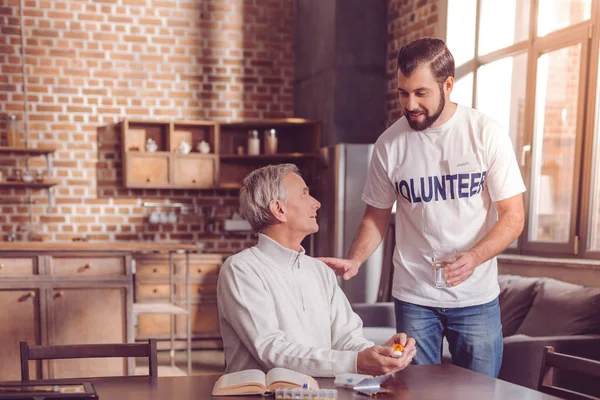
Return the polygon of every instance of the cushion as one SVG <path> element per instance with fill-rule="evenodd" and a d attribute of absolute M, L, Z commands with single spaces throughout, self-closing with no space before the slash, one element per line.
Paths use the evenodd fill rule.
<path fill-rule="evenodd" d="M 539 278 L 532 278 L 513 275 L 499 275 L 498 278 L 500 289 L 499 301 L 501 313 L 501 318 L 503 337 L 511 336 L 516 332 L 525 318 L 533 302 L 539 282 Z"/>
<path fill-rule="evenodd" d="M 553 336 L 589 334 L 600 334 L 600 289 L 581 286 L 552 279 L 546 277 L 542 281 L 529 312 L 516 333 L 532 336 Z"/>

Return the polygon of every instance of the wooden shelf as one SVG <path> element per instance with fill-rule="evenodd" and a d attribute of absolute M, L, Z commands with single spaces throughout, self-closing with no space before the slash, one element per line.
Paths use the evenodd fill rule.
<path fill-rule="evenodd" d="M 29 188 L 46 189 L 59 184 L 59 181 L 54 181 L 46 180 L 42 182 L 32 182 L 28 183 L 20 181 L 10 181 L 0 182 L 0 188 Z"/>
<path fill-rule="evenodd" d="M 241 183 L 236 183 L 224 182 L 219 185 L 220 190 L 221 189 L 235 189 L 239 190 L 241 187 Z"/>
<path fill-rule="evenodd" d="M 284 118 L 280 119 L 274 119 L 254 120 L 234 121 L 220 124 L 229 127 L 240 127 L 245 129 L 258 128 L 276 127 L 296 125 L 307 124 L 316 124 L 317 121 L 300 118 Z"/>
<path fill-rule="evenodd" d="M 121 147 L 123 163 L 122 169 L 124 186 L 128 188 L 203 190 L 239 190 L 241 181 L 254 169 L 260 166 L 284 162 L 297 163 L 309 181 L 317 176 L 319 165 L 320 128 L 318 122 L 299 118 L 220 122 L 210 121 L 181 120 L 169 121 L 125 120 L 119 123 L 122 137 Z M 248 142 L 248 130 L 261 130 L 261 128 L 277 129 L 278 154 L 236 155 L 240 147 L 246 149 Z M 149 138 L 153 139 L 161 150 L 153 153 L 128 150 L 132 148 L 143 150 Z M 192 146 L 192 152 L 186 155 L 176 153 L 179 144 L 184 141 Z M 210 154 L 201 154 L 194 151 L 201 142 L 210 144 Z M 307 182 L 310 186 L 314 182 Z"/>
<path fill-rule="evenodd" d="M 261 160 L 269 160 L 290 159 L 313 158 L 318 158 L 318 154 L 314 153 L 279 153 L 277 154 L 267 155 L 263 154 L 259 155 L 220 155 L 220 160 L 230 160 L 241 161 L 248 160 L 246 161 Z"/>
<path fill-rule="evenodd" d="M 54 152 L 58 149 L 53 147 L 30 148 L 20 147 L 16 147 L 0 146 L 0 153 L 15 153 L 31 155 L 44 155 L 49 154 Z"/>

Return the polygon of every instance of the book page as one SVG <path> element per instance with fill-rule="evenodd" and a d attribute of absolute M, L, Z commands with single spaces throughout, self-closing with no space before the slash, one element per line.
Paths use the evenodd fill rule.
<path fill-rule="evenodd" d="M 240 371 L 224 375 L 219 379 L 220 383 L 220 388 L 237 387 L 241 386 L 250 385 L 266 387 L 265 376 L 264 372 L 260 370 L 254 369 L 248 370 Z"/>
<path fill-rule="evenodd" d="M 283 368 L 274 368 L 267 373 L 266 380 L 267 387 L 272 391 L 280 387 L 297 387 L 302 388 L 305 383 L 309 389 L 318 389 L 318 384 L 312 377 L 298 372 Z"/>

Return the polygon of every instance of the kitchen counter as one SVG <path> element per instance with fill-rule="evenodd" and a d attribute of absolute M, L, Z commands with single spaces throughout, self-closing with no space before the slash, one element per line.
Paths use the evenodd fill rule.
<path fill-rule="evenodd" d="M 5 252 L 17 251 L 21 252 L 66 252 L 81 251 L 86 252 L 90 251 L 113 252 L 130 252 L 134 253 L 143 252 L 165 252 L 181 250 L 193 251 L 198 249 L 195 244 L 173 243 L 160 243 L 136 241 L 124 242 L 0 242 L 0 251 Z"/>

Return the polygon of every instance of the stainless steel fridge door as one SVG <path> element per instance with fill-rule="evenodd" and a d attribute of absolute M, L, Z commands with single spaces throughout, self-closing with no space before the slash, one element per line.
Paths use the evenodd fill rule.
<path fill-rule="evenodd" d="M 322 150 L 325 167 L 320 191 L 322 199 L 322 209 L 319 213 L 320 232 L 317 237 L 318 245 L 318 255 L 343 258 L 347 255 L 363 215 L 366 206 L 361 198 L 368 171 L 373 145 L 369 144 L 340 144 Z M 347 281 L 339 280 L 341 288 L 351 302 L 375 302 L 377 298 L 383 261 L 383 242 L 369 259 L 363 264 L 357 276 Z"/>

